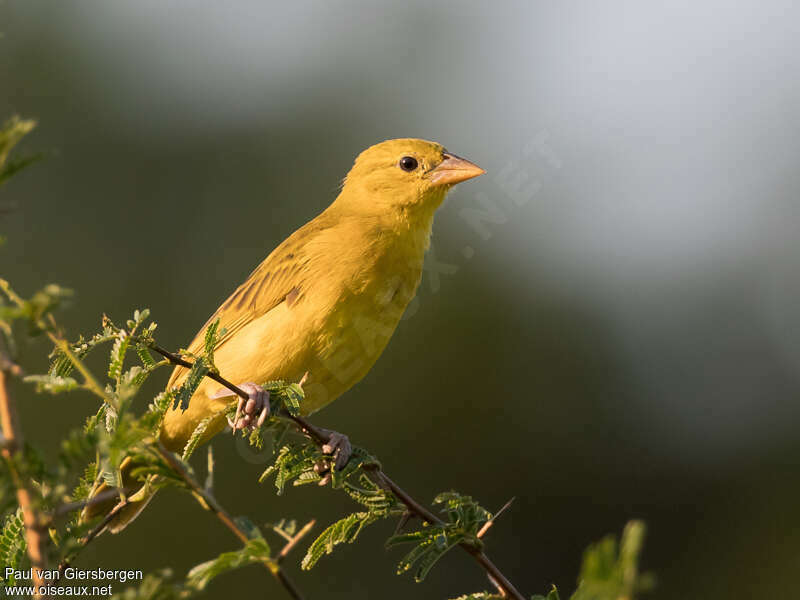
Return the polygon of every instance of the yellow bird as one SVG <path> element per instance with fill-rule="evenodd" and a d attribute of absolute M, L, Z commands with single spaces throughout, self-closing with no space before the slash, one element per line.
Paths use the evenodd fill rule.
<path fill-rule="evenodd" d="M 291 235 L 270 254 L 215 312 L 187 349 L 201 354 L 205 328 L 218 318 L 225 331 L 215 350 L 214 360 L 222 377 L 240 384 L 250 397 L 230 424 L 234 430 L 262 424 L 268 410 L 268 394 L 256 384 L 278 379 L 297 381 L 305 376 L 302 414 L 311 414 L 337 398 L 364 377 L 383 351 L 420 283 L 425 252 L 429 246 L 434 214 L 453 185 L 485 173 L 480 167 L 451 153 L 438 143 L 417 139 L 393 139 L 372 146 L 358 156 L 337 198 L 326 210 Z M 202 419 L 219 412 L 232 400 L 233 393 L 207 377 L 192 397 L 186 410 L 172 409 L 165 416 L 160 438 L 168 449 L 180 451 Z M 346 437 L 330 431 L 331 438 L 324 450 L 333 454 L 338 468 L 350 453 Z M 149 499 L 147 494 L 122 512 L 110 530 L 118 531 L 138 514 Z M 167 388 L 179 387 L 189 371 L 178 366 L 171 377 Z M 207 430 L 204 442 L 224 428 L 226 420 L 220 416 Z"/>

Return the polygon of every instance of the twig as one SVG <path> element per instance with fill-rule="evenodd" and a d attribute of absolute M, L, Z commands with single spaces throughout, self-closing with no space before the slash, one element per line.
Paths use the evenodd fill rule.
<path fill-rule="evenodd" d="M 91 372 L 73 352 L 68 341 L 61 336 L 53 332 L 55 329 L 55 323 L 52 319 L 51 314 L 51 326 L 53 330 L 46 330 L 47 335 L 51 341 L 70 361 L 76 370 L 81 374 L 84 379 L 85 387 L 104 401 L 105 403 L 113 406 L 107 393 Z"/>
<path fill-rule="evenodd" d="M 279 567 L 281 563 L 291 551 L 312 528 L 315 524 L 315 520 L 312 520 L 308 523 L 294 536 L 286 543 L 274 561 L 279 568 L 275 574 L 284 586 L 289 592 L 291 594 L 294 587 L 292 583 L 286 577 L 284 570 Z"/>
<path fill-rule="evenodd" d="M 104 389 L 91 372 L 75 355 L 71 348 L 69 343 L 58 331 L 55 320 L 52 314 L 48 314 L 45 318 L 34 318 L 33 323 L 44 332 L 55 346 L 63 352 L 73 365 L 76 370 L 80 372 L 84 379 L 85 387 L 98 396 L 106 403 L 111 404 L 110 400 Z M 7 281 L 0 278 L 0 287 L 9 299 L 20 308 L 25 307 L 25 301 L 12 289 Z M 3 363 L 10 361 L 4 360 Z M 4 370 L 9 370 L 3 367 Z"/>
<path fill-rule="evenodd" d="M 128 506 L 129 501 L 125 500 L 113 508 L 85 537 L 80 540 L 80 545 L 78 551 L 83 549 L 94 539 L 103 532 L 106 528 L 122 510 Z M 64 570 L 69 566 L 71 560 L 77 555 L 77 551 L 69 558 L 64 558 L 58 566 L 59 576 L 63 575 Z"/>
<path fill-rule="evenodd" d="M 73 511 L 94 505 L 116 497 L 124 490 L 126 494 L 133 490 L 129 488 L 123 488 L 123 490 L 116 488 L 112 488 L 102 492 L 87 500 L 66 503 L 56 507 L 52 514 L 53 517 L 57 517 Z"/>
<path fill-rule="evenodd" d="M 299 532 L 289 539 L 276 558 L 276 562 L 281 563 L 291 551 L 314 526 L 316 522 L 313 519 L 305 525 Z"/>
<path fill-rule="evenodd" d="M 147 346 L 168 360 L 173 364 L 187 368 L 191 368 L 194 364 L 177 355 L 162 348 L 152 343 Z M 209 371 L 205 376 L 219 383 L 232 391 L 243 399 L 250 399 L 245 391 L 223 378 L 217 373 L 213 371 Z"/>
<path fill-rule="evenodd" d="M 169 465 L 186 483 L 194 493 L 201 497 L 209 509 L 242 543 L 246 544 L 251 540 L 248 536 L 219 504 L 215 498 L 209 493 L 188 473 L 179 459 L 165 448 L 161 442 L 157 442 L 155 448 L 158 453 Z M 295 600 L 303 600 L 303 596 L 282 570 L 277 560 L 266 559 L 262 562 L 266 567 L 284 587 L 290 596 Z"/>
<path fill-rule="evenodd" d="M 111 404 L 111 400 L 108 395 L 92 373 L 74 353 L 68 341 L 58 333 L 58 328 L 52 314 L 49 314 L 45 317 L 33 318 L 34 325 L 46 333 L 55 347 L 61 350 L 84 379 L 84 386 L 95 395 L 100 397 L 107 404 Z M 25 302 L 11 287 L 5 279 L 0 279 L 0 287 L 9 299 L 20 308 L 24 308 Z M 5 359 L 1 361 L 3 364 L 11 362 Z M 3 370 L 8 371 L 9 369 L 3 366 Z M 15 374 L 12 369 L 11 373 Z"/>
<path fill-rule="evenodd" d="M 432 525 L 444 525 L 443 521 L 415 500 L 394 482 L 376 465 L 365 465 L 366 469 L 373 471 L 385 488 L 389 490 L 406 506 L 408 510 Z M 508 596 L 517 600 L 526 600 L 523 596 L 479 547 L 462 541 L 459 546 L 470 554 L 486 572 L 494 583 Z"/>
<path fill-rule="evenodd" d="M 365 468 L 373 472 L 381 485 L 390 491 L 405 505 L 409 512 L 421 518 L 431 524 L 443 524 L 443 521 L 409 495 L 389 478 L 377 465 L 365 465 Z M 505 595 L 516 600 L 526 600 L 505 575 L 497 568 L 480 548 L 465 542 L 459 544 L 486 572 L 489 577 Z M 321 445 L 329 441 L 320 430 L 302 417 L 292 415 L 282 410 L 281 415 L 292 420 L 302 432 L 308 434 L 317 445 Z M 208 372 L 206 376 L 219 383 L 245 400 L 249 399 L 248 394 L 238 387 L 215 372 Z M 150 344 L 150 348 L 164 357 L 174 364 L 188 368 L 192 368 L 192 363 L 154 344 Z"/>
<path fill-rule="evenodd" d="M 42 599 L 50 597 L 39 593 L 40 586 L 45 583 L 42 573 L 47 569 L 47 550 L 49 537 L 45 523 L 35 505 L 35 494 L 28 480 L 21 476 L 16 464 L 17 454 L 22 452 L 24 446 L 15 405 L 7 389 L 6 380 L 7 369 L 0 369 L 0 419 L 4 440 L 2 455 L 6 460 L 11 478 L 16 488 L 17 501 L 22 511 L 26 535 L 27 551 L 33 571 L 34 597 Z M 11 363 L 7 359 L 3 363 Z"/>
<path fill-rule="evenodd" d="M 487 521 L 485 523 L 477 533 L 475 537 L 482 538 L 500 515 L 508 509 L 514 501 L 516 497 L 512 497 Z"/>

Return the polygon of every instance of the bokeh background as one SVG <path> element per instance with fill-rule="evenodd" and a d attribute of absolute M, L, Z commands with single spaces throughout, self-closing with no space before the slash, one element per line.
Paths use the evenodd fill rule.
<path fill-rule="evenodd" d="M 422 500 L 450 487 L 472 494 L 493 509 L 515 495 L 517 500 L 488 536 L 490 555 L 525 593 L 545 592 L 552 582 L 571 592 L 584 546 L 637 517 L 649 525 L 643 566 L 658 575 L 657 599 L 788 598 L 800 595 L 796 574 L 800 559 L 800 273 L 798 269 L 798 156 L 800 152 L 800 7 L 791 2 L 395 2 L 52 2 L 5 0 L 0 7 L 0 115 L 34 117 L 41 123 L 22 150 L 47 152 L 48 158 L 12 181 L 0 199 L 18 206 L 1 224 L 9 240 L 0 256 L 1 272 L 26 294 L 53 280 L 78 292 L 61 321 L 71 334 L 94 331 L 103 312 L 122 320 L 136 307 L 151 307 L 164 346 L 183 346 L 221 301 L 278 242 L 328 204 L 357 152 L 384 138 L 412 136 L 434 139 L 485 167 L 488 175 L 457 189 L 437 217 L 432 259 L 416 300 L 381 360 L 365 380 L 315 419 L 377 453 L 390 475 Z M 489 587 L 483 575 L 467 558 L 453 552 L 421 587 L 393 572 L 398 553 L 381 548 L 393 524 L 375 525 L 356 546 L 342 548 L 307 575 L 294 562 L 287 568 L 310 598 L 444 598 Z M 176 493 L 164 493 L 123 537 L 103 536 L 80 559 L 83 567 L 157 569 L 170 564 L 178 573 L 236 543 L 216 521 Z M 263 465 L 247 461 L 230 438 L 216 440 L 219 497 L 231 510 L 267 522 L 286 516 L 329 523 L 351 505 L 337 493 L 298 488 L 279 498 L 255 481 Z M 54 453 L 58 434 L 80 423 L 95 404 L 85 397 L 39 398 L 19 386 L 26 434 Z M 282 590 L 255 566 L 213 583 L 206 597 L 281 596 Z M 45 368 L 42 343 L 23 348 L 28 371 Z"/>

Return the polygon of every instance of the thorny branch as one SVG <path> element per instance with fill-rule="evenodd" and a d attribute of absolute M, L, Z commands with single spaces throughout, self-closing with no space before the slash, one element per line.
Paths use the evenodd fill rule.
<path fill-rule="evenodd" d="M 443 521 L 408 494 L 386 475 L 378 465 L 365 465 L 379 485 L 393 493 L 405 506 L 408 512 L 415 516 L 432 525 L 442 525 Z M 504 597 L 509 597 L 515 600 L 527 600 L 479 547 L 465 542 L 458 544 L 484 569 L 492 583 L 496 586 Z M 329 440 L 319 429 L 302 417 L 292 415 L 282 410 L 281 416 L 292 420 L 301 432 L 308 435 L 319 447 Z M 244 400 L 250 399 L 248 394 L 238 387 L 215 372 L 208 372 L 206 376 L 226 387 Z M 174 364 L 188 368 L 192 368 L 192 363 L 152 343 L 150 348 Z"/>

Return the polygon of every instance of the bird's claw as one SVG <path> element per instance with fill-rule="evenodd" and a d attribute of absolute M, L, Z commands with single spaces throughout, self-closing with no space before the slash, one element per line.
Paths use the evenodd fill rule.
<path fill-rule="evenodd" d="M 322 433 L 328 437 L 328 441 L 321 447 L 322 453 L 331 457 L 322 460 L 315 464 L 314 471 L 323 477 L 317 485 L 323 486 L 330 482 L 332 474 L 332 470 L 340 471 L 346 466 L 352 454 L 352 447 L 347 436 L 338 432 L 321 429 Z M 333 468 L 331 468 L 331 461 L 333 461 Z"/>
<path fill-rule="evenodd" d="M 228 418 L 228 422 L 234 434 L 239 430 L 244 429 L 254 429 L 262 426 L 270 411 L 270 393 L 261 386 L 251 382 L 238 384 L 238 387 L 247 393 L 249 399 L 239 398 L 235 415 L 233 419 Z"/>

